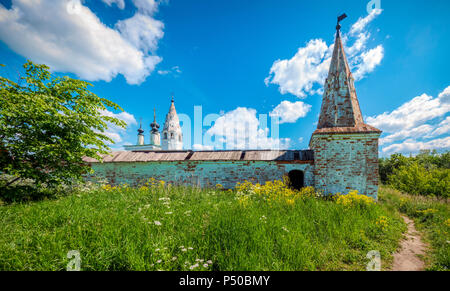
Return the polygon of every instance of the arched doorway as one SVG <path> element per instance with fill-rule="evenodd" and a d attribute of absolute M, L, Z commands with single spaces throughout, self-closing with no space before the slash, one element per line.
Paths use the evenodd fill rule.
<path fill-rule="evenodd" d="M 288 173 L 288 175 L 290 183 L 290 187 L 296 190 L 299 190 L 303 188 L 304 186 L 304 172 L 300 170 L 293 170 Z"/>

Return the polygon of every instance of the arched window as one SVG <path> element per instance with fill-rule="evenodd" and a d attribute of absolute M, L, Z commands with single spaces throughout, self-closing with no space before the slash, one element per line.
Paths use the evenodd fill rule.
<path fill-rule="evenodd" d="M 304 187 L 304 172 L 300 170 L 293 170 L 288 173 L 290 187 L 296 190 L 299 190 Z"/>
<path fill-rule="evenodd" d="M 164 138 L 167 139 L 168 135 L 167 137 L 167 132 L 164 133 Z"/>
<path fill-rule="evenodd" d="M 171 139 L 173 139 L 174 138 L 174 134 L 172 132 L 171 134 Z"/>
<path fill-rule="evenodd" d="M 182 140 L 181 135 L 179 135 L 179 142 L 183 141 Z"/>

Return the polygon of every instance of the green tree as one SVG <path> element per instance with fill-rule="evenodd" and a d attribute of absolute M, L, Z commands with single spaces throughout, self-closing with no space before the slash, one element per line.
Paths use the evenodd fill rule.
<path fill-rule="evenodd" d="M 89 91 L 88 87 L 92 85 L 87 82 L 66 77 L 57 77 L 52 75 L 47 66 L 35 64 L 29 61 L 24 64 L 25 76 L 20 78 L 17 83 L 0 76 L 0 175 L 10 177 L 0 185 L 0 191 L 20 179 L 29 179 L 38 187 L 45 185 L 50 188 L 63 184 L 68 184 L 81 179 L 83 174 L 91 169 L 81 160 L 84 156 L 101 159 L 100 155 L 109 152 L 108 142 L 114 141 L 104 134 L 109 125 L 114 125 L 124 128 L 126 123 L 116 118 L 102 115 L 101 111 L 110 108 L 117 110 L 122 110 L 118 105 Z"/>
<path fill-rule="evenodd" d="M 410 158 L 405 157 L 401 154 L 394 154 L 387 158 L 381 158 L 379 161 L 379 169 L 380 179 L 383 184 L 385 184 L 388 182 L 390 175 L 392 175 L 395 169 L 397 169 L 402 166 L 408 165 L 410 162 Z"/>

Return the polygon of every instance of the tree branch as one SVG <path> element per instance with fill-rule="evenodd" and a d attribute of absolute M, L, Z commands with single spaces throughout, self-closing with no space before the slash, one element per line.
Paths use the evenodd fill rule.
<path fill-rule="evenodd" d="M 16 177 L 16 178 L 9 182 L 5 185 L 5 188 L 9 186 L 15 182 L 20 179 L 20 177 Z"/>

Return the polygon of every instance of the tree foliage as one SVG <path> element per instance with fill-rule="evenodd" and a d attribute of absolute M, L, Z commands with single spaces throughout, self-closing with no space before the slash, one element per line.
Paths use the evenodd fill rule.
<path fill-rule="evenodd" d="M 100 155 L 109 152 L 108 144 L 114 141 L 104 134 L 109 125 L 114 125 L 125 128 L 125 122 L 116 118 L 102 115 L 102 111 L 111 108 L 118 110 L 122 110 L 118 105 L 89 91 L 88 87 L 92 85 L 87 82 L 66 77 L 58 77 L 51 74 L 47 66 L 35 64 L 29 61 L 24 64 L 25 75 L 16 82 L 0 76 L 0 174 L 4 176 L 13 177 L 0 186 L 4 188 L 18 179 L 30 179 L 34 185 L 52 187 L 65 183 L 69 184 L 81 178 L 90 168 L 82 161 L 83 156 L 101 159 Z"/>
<path fill-rule="evenodd" d="M 422 150 L 416 157 L 406 157 L 400 154 L 395 154 L 388 158 L 384 158 L 380 159 L 380 179 L 383 184 L 388 184 L 399 190 L 412 194 L 446 197 L 450 197 L 450 152 L 439 154 L 436 151 Z"/>

